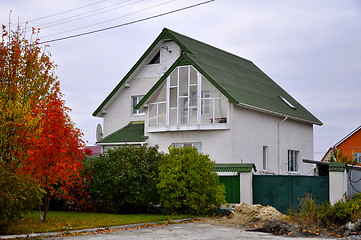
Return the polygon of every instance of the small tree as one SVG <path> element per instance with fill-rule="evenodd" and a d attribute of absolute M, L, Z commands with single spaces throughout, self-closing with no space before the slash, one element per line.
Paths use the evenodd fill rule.
<path fill-rule="evenodd" d="M 7 165 L 7 169 L 17 173 L 19 178 L 31 178 L 36 180 L 46 192 L 45 199 L 45 208 L 43 220 L 45 220 L 49 205 L 50 196 L 55 194 L 66 196 L 78 169 L 82 166 L 79 161 L 83 156 L 82 148 L 84 143 L 80 140 L 81 132 L 75 128 L 68 115 L 69 109 L 65 107 L 59 87 L 59 83 L 55 74 L 56 65 L 50 58 L 50 54 L 46 50 L 46 46 L 39 45 L 38 30 L 32 29 L 30 40 L 26 39 L 26 32 L 19 27 L 14 31 L 7 31 L 3 24 L 2 28 L 0 48 L 0 161 Z"/>
<path fill-rule="evenodd" d="M 158 163 L 163 155 L 159 153 L 157 147 L 149 147 L 141 146 L 137 147 L 131 146 L 124 146 L 108 150 L 97 157 L 88 159 L 84 164 L 83 171 L 88 174 L 88 188 L 93 200 L 98 204 L 101 211 L 122 213 L 127 212 L 137 212 L 146 211 L 159 202 L 159 197 L 156 188 L 158 172 Z"/>
<path fill-rule="evenodd" d="M 348 164 L 353 165 L 357 163 L 353 159 L 348 156 L 350 155 L 343 155 L 343 153 L 342 149 L 340 150 L 336 150 L 332 151 L 330 155 L 329 162 L 346 162 Z"/>
<path fill-rule="evenodd" d="M 168 213 L 187 213 L 199 215 L 208 214 L 210 210 L 218 209 L 221 205 L 225 203 L 225 187 L 219 183 L 219 179 L 217 175 L 214 171 L 214 162 L 211 161 L 208 155 L 199 154 L 195 147 L 187 147 L 181 148 L 173 147 L 169 147 L 169 154 L 165 154 L 162 159 L 159 166 L 159 182 L 157 186 L 159 192 L 162 205 Z"/>
<path fill-rule="evenodd" d="M 67 199 L 71 187 L 76 181 L 80 181 L 79 174 L 82 164 L 82 160 L 85 156 L 83 149 L 85 146 L 81 138 L 82 134 L 79 129 L 74 126 L 68 115 L 69 109 L 64 106 L 64 101 L 61 99 L 62 95 L 58 84 L 56 84 L 54 93 L 44 98 L 38 103 L 37 107 L 34 111 L 35 116 L 39 117 L 39 133 L 36 137 L 28 139 L 28 158 L 21 158 L 21 166 L 15 170 L 19 173 L 27 174 L 38 182 L 46 192 L 44 200 L 44 214 L 41 220 L 45 221 L 49 207 L 51 197 L 55 195 Z"/>

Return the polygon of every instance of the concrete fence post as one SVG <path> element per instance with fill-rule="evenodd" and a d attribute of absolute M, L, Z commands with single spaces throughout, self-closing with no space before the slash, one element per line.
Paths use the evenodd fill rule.
<path fill-rule="evenodd" d="M 347 164 L 343 162 L 331 162 L 329 166 L 329 193 L 330 203 L 333 204 L 342 199 L 345 200 L 345 196 L 347 192 Z"/>
<path fill-rule="evenodd" d="M 239 170 L 240 182 L 240 203 L 243 203 L 241 202 L 253 205 L 253 174 L 256 170 L 255 165 L 252 163 L 241 163 L 240 172 Z"/>

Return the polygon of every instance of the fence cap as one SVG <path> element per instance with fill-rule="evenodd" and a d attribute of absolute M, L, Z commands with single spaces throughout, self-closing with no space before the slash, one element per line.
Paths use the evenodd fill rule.
<path fill-rule="evenodd" d="M 347 163 L 345 162 L 331 162 L 329 166 L 329 171 L 332 172 L 345 172 L 343 171 L 347 170 Z"/>
<path fill-rule="evenodd" d="M 252 172 L 252 168 L 255 171 L 257 171 L 254 163 L 230 163 L 228 164 L 214 164 L 214 170 L 217 172 L 238 172 L 236 173 L 243 172 Z"/>

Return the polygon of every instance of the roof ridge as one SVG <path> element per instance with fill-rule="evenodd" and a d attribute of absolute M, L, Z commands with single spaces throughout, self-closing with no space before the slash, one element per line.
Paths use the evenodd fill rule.
<path fill-rule="evenodd" d="M 251 60 L 244 58 L 230 52 L 228 52 L 222 49 L 211 45 L 201 41 L 188 36 L 182 34 L 174 31 L 170 29 L 166 28 L 164 28 L 163 31 L 168 31 L 173 37 L 177 38 L 174 34 L 179 35 L 182 37 L 187 38 L 193 41 L 200 43 L 204 45 L 212 48 L 222 52 L 233 56 L 240 59 L 245 60 L 249 62 L 254 63 Z M 195 54 L 191 52 L 191 50 L 188 51 L 190 51 L 192 55 L 194 55 Z M 178 39 L 176 40 L 180 41 Z M 184 45 L 183 43 L 182 45 Z"/>

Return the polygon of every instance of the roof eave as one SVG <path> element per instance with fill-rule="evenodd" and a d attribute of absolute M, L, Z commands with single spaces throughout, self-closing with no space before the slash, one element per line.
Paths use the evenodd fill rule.
<path fill-rule="evenodd" d="M 311 124 L 322 126 L 324 124 L 320 121 L 313 121 L 305 119 L 292 116 L 287 114 L 281 113 L 276 112 L 262 108 L 261 108 L 254 106 L 242 103 L 237 103 L 239 104 L 235 104 L 238 106 L 254 110 L 265 113 L 271 114 L 277 116 L 283 117 L 287 117 L 290 119 L 306 123 Z"/>
<path fill-rule="evenodd" d="M 141 64 L 148 55 L 156 46 L 160 41 L 166 37 L 169 37 L 169 30 L 165 28 L 163 30 L 153 42 L 150 46 L 141 57 L 124 77 L 116 86 L 106 98 L 93 113 L 92 116 L 97 117 L 102 117 L 101 115 L 101 111 L 106 105 L 113 97 L 118 91 L 121 87 L 136 70 Z"/>
<path fill-rule="evenodd" d="M 120 142 L 104 143 L 97 143 L 99 142 L 95 143 L 100 146 L 110 146 L 125 145 L 144 145 L 148 144 L 148 139 L 143 142 Z"/>
<path fill-rule="evenodd" d="M 354 130 L 345 137 L 338 142 L 332 147 L 335 148 L 336 148 L 342 143 L 357 132 L 361 129 L 361 124 L 359 127 Z"/>

